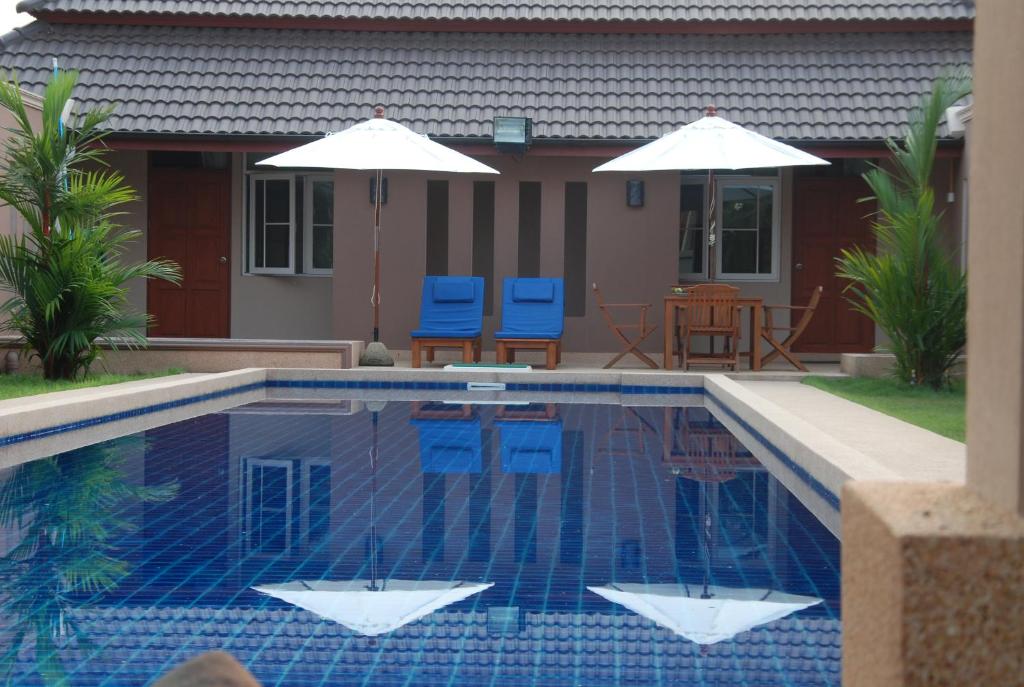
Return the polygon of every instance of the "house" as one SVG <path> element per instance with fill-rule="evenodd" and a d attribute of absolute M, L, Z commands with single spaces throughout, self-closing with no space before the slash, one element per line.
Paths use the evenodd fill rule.
<path fill-rule="evenodd" d="M 938 73 L 971 62 L 973 0 L 705 0 L 693 2 L 570 0 L 560 3 L 410 0 L 383 3 L 214 0 L 25 0 L 18 6 L 37 20 L 0 38 L 0 66 L 15 71 L 23 87 L 40 93 L 56 59 L 60 68 L 80 70 L 79 107 L 117 103 L 111 126 L 111 162 L 141 194 L 126 220 L 146 233 L 138 254 L 172 257 L 184 266 L 184 286 L 139 286 L 132 298 L 159 318 L 153 334 L 164 336 L 362 340 L 370 336 L 371 230 L 370 173 L 257 168 L 258 160 L 370 117 L 378 104 L 390 117 L 501 170 L 499 178 L 389 173 L 383 220 L 382 340 L 403 349 L 417 320 L 420 282 L 424 274 L 477 274 L 487 279 L 485 340 L 498 323 L 502 276 L 563 276 L 566 278 L 566 351 L 607 351 L 616 345 L 591 298 L 590 284 L 597 281 L 611 301 L 658 303 L 671 284 L 705 279 L 706 178 L 669 172 L 632 175 L 591 174 L 596 165 L 699 117 L 710 102 L 723 117 L 832 161 L 831 167 L 721 175 L 715 275 L 772 304 L 804 304 L 817 284 L 827 286 L 821 307 L 802 343 L 804 352 L 870 351 L 877 335 L 869 322 L 848 310 L 832 261 L 845 246 L 870 243 L 866 189 L 858 175 L 886 155 L 885 138 L 901 135 L 902 125 Z M 962 141 L 943 139 L 934 176 L 952 249 L 962 237 Z M 497 151 L 492 122 L 499 116 L 530 118 L 533 144 L 523 153 Z"/>

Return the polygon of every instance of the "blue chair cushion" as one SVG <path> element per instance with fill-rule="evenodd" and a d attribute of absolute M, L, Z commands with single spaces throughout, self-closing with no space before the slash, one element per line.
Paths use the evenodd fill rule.
<path fill-rule="evenodd" d="M 564 308 L 564 281 L 559 278 L 509 278 L 503 281 L 502 312 L 501 327 L 495 333 L 495 339 L 560 339 L 563 332 Z"/>
<path fill-rule="evenodd" d="M 554 284 L 548 280 L 531 280 L 521 279 L 515 282 L 513 289 L 513 302 L 540 303 L 550 303 L 554 302 L 555 292 Z"/>
<path fill-rule="evenodd" d="M 471 279 L 456 279 L 438 280 L 433 283 L 433 300 L 438 303 L 472 303 L 474 300 L 474 287 Z"/>
<path fill-rule="evenodd" d="M 410 334 L 414 338 L 461 339 L 480 337 L 482 330 L 484 283 L 482 277 L 472 277 L 426 276 L 423 283 L 419 327 Z"/>

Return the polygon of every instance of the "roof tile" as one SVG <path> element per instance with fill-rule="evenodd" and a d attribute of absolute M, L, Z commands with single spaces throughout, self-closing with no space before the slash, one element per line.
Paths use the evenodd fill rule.
<path fill-rule="evenodd" d="M 38 22 L 24 36 L 0 44 L 0 62 L 16 71 L 23 86 L 39 93 L 49 75 L 52 56 L 65 68 L 82 71 L 76 99 L 86 107 L 112 103 L 119 105 L 110 126 L 132 134 L 313 135 L 339 130 L 370 116 L 374 105 L 385 104 L 389 116 L 432 136 L 489 138 L 494 115 L 530 115 L 538 139 L 651 139 L 700 116 L 704 106 L 713 101 L 725 117 L 766 135 L 785 140 L 876 140 L 901 134 L 901 125 L 939 72 L 971 61 L 970 33 L 920 33 L 749 35 L 462 34 L 458 33 L 340 33 L 323 31 L 46 24 Z"/>
<path fill-rule="evenodd" d="M 630 21 L 670 22 L 683 21 L 808 21 L 831 20 L 871 21 L 904 20 L 957 20 L 974 18 L 974 0 L 687 0 L 561 0 L 541 2 L 534 0 L 390 0 L 386 2 L 357 0 L 29 0 L 21 5 L 30 11 L 95 12 L 137 14 L 219 16 L 228 17 L 311 18 L 366 20 L 592 21 L 603 22 Z"/>

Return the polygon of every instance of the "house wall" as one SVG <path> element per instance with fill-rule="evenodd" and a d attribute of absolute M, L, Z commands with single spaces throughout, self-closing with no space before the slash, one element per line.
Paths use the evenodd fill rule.
<path fill-rule="evenodd" d="M 124 176 L 124 183 L 136 190 L 138 199 L 122 208 L 125 214 L 116 220 L 125 227 L 143 232 L 141 237 L 128 245 L 124 258 L 128 262 L 141 262 L 147 260 L 147 248 L 146 233 L 148 225 L 148 151 L 132 150 L 112 150 L 105 158 L 110 167 Z M 129 301 L 132 307 L 139 311 L 146 311 L 146 281 L 139 279 L 129 283 Z"/>
<path fill-rule="evenodd" d="M 232 161 L 231 259 L 232 263 L 231 294 L 231 322 L 230 337 L 235 338 L 291 339 L 317 340 L 331 338 L 331 307 L 332 291 L 330 278 L 310 276 L 245 275 L 244 208 L 244 191 L 246 179 L 243 154 L 234 154 Z"/>
<path fill-rule="evenodd" d="M 518 273 L 518 190 L 520 181 L 541 182 L 541 276 L 562 276 L 565 251 L 574 249 L 564 245 L 564 186 L 567 181 L 588 182 L 587 296 L 585 317 L 566 317 L 564 347 L 568 352 L 615 351 L 619 345 L 606 327 L 589 291 L 589 283 L 597 282 L 609 302 L 650 302 L 654 321 L 661 323 L 661 299 L 678 279 L 677 268 L 680 176 L 675 171 L 644 174 L 594 174 L 590 171 L 607 158 L 526 156 L 522 160 L 509 156 L 481 157 L 481 161 L 501 171 L 501 176 L 447 176 L 412 173 L 389 173 L 389 201 L 382 214 L 382 338 L 391 348 L 408 348 L 408 333 L 417 326 L 422 278 L 426 270 L 426 179 L 450 179 L 449 274 L 471 274 L 472 244 L 472 183 L 478 180 L 495 181 L 495 227 L 494 316 L 484 317 L 485 348 L 493 348 L 493 333 L 500 322 L 501 281 Z M 333 338 L 369 338 L 372 328 L 369 300 L 372 278 L 372 208 L 368 197 L 369 173 L 337 172 L 335 178 L 336 225 L 333 315 Z M 770 303 L 788 303 L 792 176 L 787 170 L 782 177 L 783 214 L 779 280 L 772 282 L 740 283 L 743 295 L 760 296 Z M 645 181 L 645 207 L 629 209 L 625 202 L 625 179 L 634 177 Z M 659 331 L 646 342 L 645 350 L 659 352 L 662 340 Z"/>

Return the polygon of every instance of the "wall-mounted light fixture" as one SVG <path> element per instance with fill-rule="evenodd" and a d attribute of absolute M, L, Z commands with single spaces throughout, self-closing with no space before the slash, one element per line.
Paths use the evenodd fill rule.
<path fill-rule="evenodd" d="M 381 181 L 381 204 L 384 205 L 388 202 L 388 177 L 383 177 Z M 376 178 L 369 178 L 369 201 L 371 205 L 376 203 Z"/>
<path fill-rule="evenodd" d="M 524 117 L 511 117 L 504 116 L 493 118 L 493 138 L 496 148 L 502 152 L 520 154 L 524 154 L 532 142 L 532 119 Z"/>
<path fill-rule="evenodd" d="M 645 194 L 645 190 L 644 181 L 636 179 L 631 179 L 626 181 L 626 203 L 628 207 L 640 208 L 644 206 Z"/>

